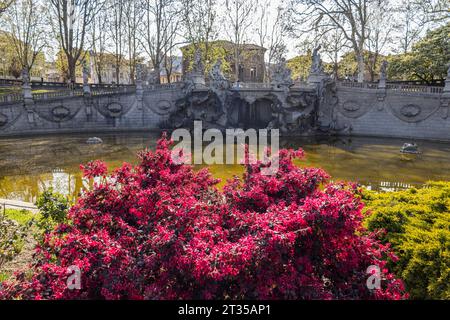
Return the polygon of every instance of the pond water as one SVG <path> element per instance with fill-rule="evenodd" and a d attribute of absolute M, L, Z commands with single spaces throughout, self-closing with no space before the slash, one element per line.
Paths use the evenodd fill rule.
<path fill-rule="evenodd" d="M 76 196 L 83 185 L 79 165 L 94 159 L 102 159 L 112 168 L 118 167 L 124 162 L 137 163 L 136 152 L 146 147 L 154 149 L 159 133 L 95 134 L 105 142 L 99 145 L 87 145 L 85 140 L 92 135 L 80 134 L 11 138 L 0 138 L 0 198 L 34 202 L 39 193 L 50 187 L 71 197 Z M 341 180 L 356 181 L 370 188 L 380 190 L 392 190 L 421 185 L 428 180 L 450 180 L 450 143 L 444 143 L 417 141 L 423 154 L 415 155 L 405 155 L 398 152 L 405 140 L 368 138 L 326 138 L 318 139 L 282 138 L 279 147 L 302 147 L 306 153 L 306 159 L 299 161 L 297 165 L 322 167 L 331 175 L 333 180 Z M 211 165 L 210 169 L 214 176 L 223 180 L 235 174 L 242 174 L 243 168 L 239 165 Z"/>

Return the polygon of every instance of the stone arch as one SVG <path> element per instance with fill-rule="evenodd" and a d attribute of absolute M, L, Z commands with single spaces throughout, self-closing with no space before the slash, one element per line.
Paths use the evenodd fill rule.
<path fill-rule="evenodd" d="M 273 118 L 273 112 L 275 111 L 277 104 L 277 99 L 273 97 L 264 97 L 256 100 L 251 106 L 250 111 L 252 120 L 256 128 L 266 128 L 270 122 Z"/>
<path fill-rule="evenodd" d="M 240 97 L 236 96 L 231 99 L 230 103 L 230 107 L 228 110 L 228 123 L 231 127 L 238 128 L 245 128 L 248 123 L 248 114 L 247 116 L 248 111 L 249 103 Z"/>

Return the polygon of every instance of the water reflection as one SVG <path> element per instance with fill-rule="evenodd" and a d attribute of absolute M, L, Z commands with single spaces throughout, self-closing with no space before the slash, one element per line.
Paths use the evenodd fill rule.
<path fill-rule="evenodd" d="M 112 168 L 118 167 L 124 162 L 137 163 L 135 153 L 144 148 L 154 148 L 159 134 L 155 133 L 129 133 L 125 134 L 97 134 L 105 143 L 98 145 L 87 145 L 85 142 L 89 135 L 65 135 L 0 139 L 0 198 L 6 198 L 34 202 L 38 194 L 50 187 L 68 196 L 75 197 L 86 182 L 82 181 L 79 164 L 95 159 L 103 159 Z M 365 138 L 333 138 L 311 139 L 285 138 L 280 141 L 280 147 L 291 148 L 303 147 L 306 153 L 306 159 L 296 163 L 301 166 L 313 166 L 322 167 L 333 176 L 333 180 L 341 180 L 356 181 L 373 189 L 390 191 L 420 185 L 429 180 L 450 180 L 450 144 L 427 142 L 418 142 L 423 154 L 417 155 L 405 155 L 398 152 L 404 140 Z M 240 175 L 244 169 L 239 165 L 210 165 L 210 170 L 215 176 L 224 180 L 236 174 Z"/>

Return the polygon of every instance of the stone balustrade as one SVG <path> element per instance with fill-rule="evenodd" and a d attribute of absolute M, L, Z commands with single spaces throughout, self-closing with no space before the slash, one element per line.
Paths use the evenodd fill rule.
<path fill-rule="evenodd" d="M 386 83 L 386 90 L 402 92 L 415 93 L 434 94 L 438 95 L 443 93 L 444 89 L 443 87 L 396 83 Z M 33 99 L 39 101 L 73 97 L 83 96 L 83 90 L 81 84 L 75 84 L 73 89 L 64 89 L 38 93 L 33 93 Z M 91 92 L 91 96 L 108 95 L 136 92 L 136 86 L 132 85 L 96 84 L 90 84 Z M 260 83 L 242 82 L 237 85 L 235 84 L 230 88 L 233 90 L 272 90 L 273 86 L 269 83 Z M 184 84 L 181 81 L 176 83 L 160 84 L 152 84 L 143 86 L 144 91 L 172 90 L 182 89 Z M 336 86 L 347 88 L 372 89 L 379 89 L 378 83 L 365 82 L 361 83 L 346 81 L 338 81 Z M 23 101 L 23 97 L 21 93 L 10 93 L 8 94 L 0 95 L 0 104 L 8 104 Z M 61 83 L 55 83 L 43 82 L 43 86 L 50 88 L 59 85 L 64 85 Z M 307 87 L 308 83 L 295 83 L 293 88 Z"/>
<path fill-rule="evenodd" d="M 144 88 L 146 90 L 167 90 L 180 89 L 182 88 L 184 84 L 181 82 L 176 82 L 174 83 L 155 84 L 153 84 L 145 85 Z"/>
<path fill-rule="evenodd" d="M 444 87 L 419 85 L 409 84 L 387 83 L 386 86 L 386 90 L 387 90 L 416 93 L 437 94 L 442 94 Z M 364 83 L 345 81 L 338 81 L 337 84 L 338 87 L 352 88 L 369 89 L 380 89 L 378 83 L 370 82 L 362 82 Z"/>

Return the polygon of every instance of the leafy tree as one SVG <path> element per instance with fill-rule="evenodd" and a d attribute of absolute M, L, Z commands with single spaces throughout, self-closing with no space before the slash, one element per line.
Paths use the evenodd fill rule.
<path fill-rule="evenodd" d="M 309 74 L 311 66 L 312 60 L 310 53 L 305 55 L 300 55 L 288 60 L 286 64 L 289 69 L 291 70 L 291 74 L 293 79 L 301 79 L 306 80 Z"/>
<path fill-rule="evenodd" d="M 15 1 L 13 0 L 0 0 L 0 15 L 5 11 L 6 11 L 9 6 Z"/>
<path fill-rule="evenodd" d="M 9 63 L 10 63 L 8 69 L 8 73 L 17 79 L 21 76 L 22 72 L 22 65 L 20 61 L 21 60 L 16 57 L 12 57 L 12 58 Z"/>
<path fill-rule="evenodd" d="M 421 80 L 426 82 L 430 82 L 434 80 L 441 80 L 445 78 L 447 73 L 448 64 L 450 60 L 450 22 L 448 24 L 428 32 L 426 36 L 415 44 L 410 52 L 405 54 L 389 56 L 389 62 L 388 75 L 390 79 L 413 80 Z"/>
<path fill-rule="evenodd" d="M 207 76 L 209 72 L 216 62 L 217 60 L 222 59 L 222 71 L 228 78 L 232 77 L 232 73 L 231 64 L 233 61 L 229 58 L 233 56 L 233 51 L 232 47 L 228 46 L 226 41 L 212 41 L 214 42 L 202 43 L 198 43 L 194 46 L 193 44 L 182 47 L 181 50 L 183 54 L 183 60 L 190 63 L 186 66 L 186 71 L 188 72 L 192 70 L 196 48 L 198 48 L 202 55 L 202 62 L 205 68 L 205 75 Z M 206 50 L 208 50 L 208 54 L 206 57 Z"/>
<path fill-rule="evenodd" d="M 364 77 L 370 79 L 370 81 L 374 81 L 377 77 L 379 73 L 381 64 L 385 57 L 383 55 L 366 50 L 364 52 L 365 71 L 366 69 L 368 73 Z M 358 65 L 356 57 L 353 52 L 349 52 L 344 54 L 338 64 L 339 76 L 345 76 L 356 77 L 358 72 Z"/>

